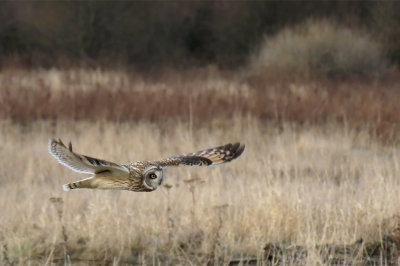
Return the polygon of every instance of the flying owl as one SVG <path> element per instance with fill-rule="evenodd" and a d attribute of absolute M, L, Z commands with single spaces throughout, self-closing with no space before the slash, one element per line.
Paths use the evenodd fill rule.
<path fill-rule="evenodd" d="M 60 139 L 58 141 L 53 139 L 49 141 L 49 153 L 57 159 L 59 163 L 77 172 L 91 174 L 91 176 L 85 179 L 63 185 L 63 189 L 66 191 L 73 189 L 87 188 L 90 189 L 115 189 L 150 192 L 155 190 L 162 184 L 163 178 L 163 168 L 173 166 L 210 166 L 228 162 L 238 157 L 243 153 L 245 146 L 238 143 L 225 145 L 188 154 L 175 156 L 160 160 L 152 161 L 138 161 L 120 165 L 115 163 L 75 153 L 72 149 L 71 142 L 67 148 Z"/>

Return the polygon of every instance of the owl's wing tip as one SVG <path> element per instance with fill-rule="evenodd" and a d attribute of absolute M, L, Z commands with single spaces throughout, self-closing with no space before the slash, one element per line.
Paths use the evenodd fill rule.
<path fill-rule="evenodd" d="M 59 138 L 58 140 L 54 138 L 53 138 L 51 139 L 50 139 L 48 143 L 48 147 L 49 153 L 56 157 L 57 158 L 56 150 L 56 146 L 61 145 L 59 146 L 66 147 L 63 142 Z M 72 145 L 70 150 L 72 151 Z"/>
<path fill-rule="evenodd" d="M 49 153 L 53 155 L 54 157 L 54 153 L 53 146 L 55 146 L 57 143 L 57 141 L 53 138 L 49 140 L 48 143 L 48 149 Z"/>
<path fill-rule="evenodd" d="M 57 141 L 53 138 L 51 138 L 51 140 L 50 138 L 48 142 L 49 146 L 53 144 L 51 143 L 55 143 Z"/>
<path fill-rule="evenodd" d="M 231 144 L 231 152 L 234 154 L 231 160 L 238 158 L 243 152 L 245 148 L 245 144 L 239 142 L 235 142 L 237 143 Z"/>
<path fill-rule="evenodd" d="M 60 145 L 65 147 L 65 145 L 60 138 L 56 139 L 57 138 L 51 138 L 48 143 L 50 144 L 48 145 Z"/>
<path fill-rule="evenodd" d="M 239 146 L 236 152 L 237 156 L 240 156 L 243 152 L 245 149 L 245 144 L 241 143 L 243 144 L 239 143 Z"/>

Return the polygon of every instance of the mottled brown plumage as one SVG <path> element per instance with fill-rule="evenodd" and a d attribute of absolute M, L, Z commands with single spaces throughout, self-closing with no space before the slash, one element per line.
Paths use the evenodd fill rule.
<path fill-rule="evenodd" d="M 63 165 L 77 172 L 92 174 L 90 177 L 79 181 L 63 185 L 64 190 L 68 190 L 80 188 L 117 189 L 136 191 L 153 191 L 161 185 L 163 180 L 163 168 L 171 166 L 210 166 L 228 162 L 238 157 L 243 153 L 245 146 L 238 143 L 225 145 L 184 155 L 180 155 L 156 161 L 137 161 L 122 165 L 99 159 L 83 155 L 78 154 L 73 151 L 71 142 L 67 148 L 60 139 L 58 141 L 53 139 L 49 143 L 49 152 Z"/>

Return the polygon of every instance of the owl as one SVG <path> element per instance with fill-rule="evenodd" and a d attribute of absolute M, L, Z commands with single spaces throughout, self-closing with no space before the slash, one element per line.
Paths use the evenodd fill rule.
<path fill-rule="evenodd" d="M 155 190 L 162 184 L 164 176 L 163 169 L 172 166 L 210 166 L 228 162 L 238 157 L 243 153 L 245 146 L 239 143 L 225 145 L 188 154 L 174 156 L 164 159 L 152 161 L 138 161 L 125 164 L 119 164 L 79 154 L 73 151 L 71 142 L 67 148 L 60 139 L 58 141 L 53 139 L 48 142 L 49 153 L 57 159 L 59 163 L 77 172 L 82 173 L 91 174 L 90 177 L 78 181 L 63 185 L 65 191 L 84 188 L 91 189 L 116 189 L 143 192 L 150 192 Z"/>

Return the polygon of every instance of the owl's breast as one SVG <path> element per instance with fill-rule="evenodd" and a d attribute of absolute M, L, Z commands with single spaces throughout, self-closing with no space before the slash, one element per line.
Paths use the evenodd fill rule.
<path fill-rule="evenodd" d="M 144 164 L 141 162 L 133 162 L 125 165 L 125 167 L 127 167 L 129 171 L 129 190 L 137 192 L 148 192 L 152 191 L 147 188 L 147 187 L 143 185 L 143 178 Z"/>

